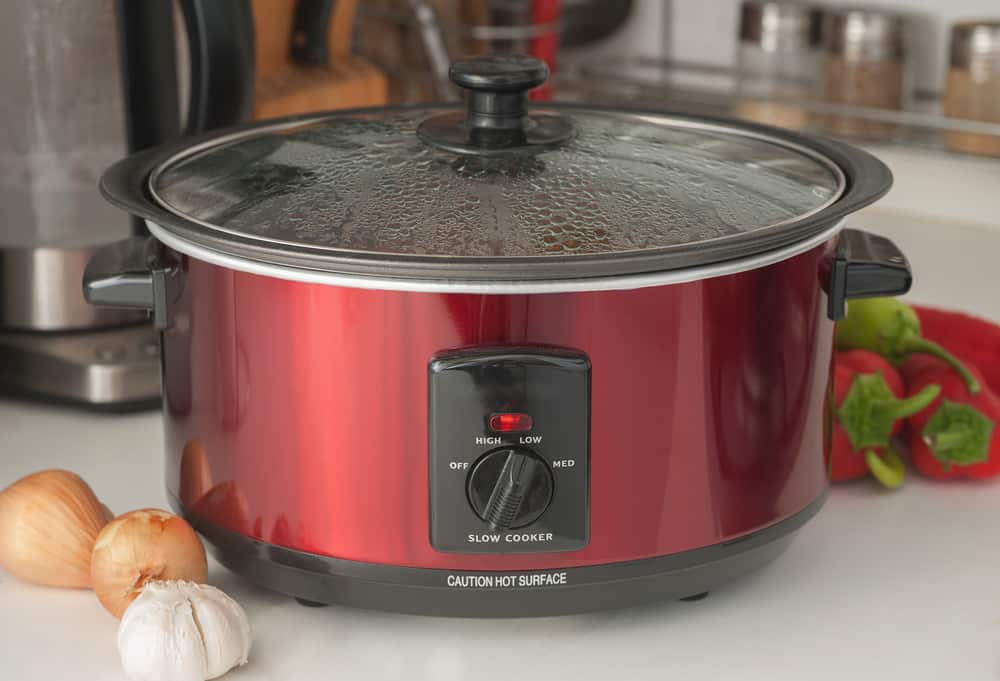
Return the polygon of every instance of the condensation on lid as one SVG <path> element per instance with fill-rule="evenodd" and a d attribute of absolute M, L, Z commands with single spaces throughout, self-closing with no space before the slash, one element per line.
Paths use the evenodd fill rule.
<path fill-rule="evenodd" d="M 149 177 L 153 198 L 169 211 L 221 234 L 235 234 L 280 250 L 283 244 L 322 252 L 457 257 L 489 257 L 617 254 L 690 245 L 770 230 L 818 212 L 839 199 L 846 181 L 835 163 L 808 149 L 747 131 L 659 115 L 569 108 L 560 109 L 576 126 L 576 138 L 555 149 L 534 154 L 494 158 L 458 155 L 423 144 L 414 133 L 421 120 L 446 109 L 427 108 L 345 113 L 300 124 L 260 128 L 216 140 L 167 161 Z"/>

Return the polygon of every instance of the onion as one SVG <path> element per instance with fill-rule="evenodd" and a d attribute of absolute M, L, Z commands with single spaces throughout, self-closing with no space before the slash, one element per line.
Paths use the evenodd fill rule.
<path fill-rule="evenodd" d="M 182 518 L 161 510 L 143 509 L 125 514 L 105 526 L 96 539 L 90 566 L 91 585 L 103 606 L 115 617 L 120 618 L 130 604 L 139 594 L 147 582 L 162 580 L 185 580 L 203 584 L 207 578 L 207 562 L 204 548 L 194 530 Z"/>
<path fill-rule="evenodd" d="M 98 500 L 91 489 L 79 476 L 65 470 L 46 470 L 22 478 L 0 493 L 0 565 L 17 578 L 40 585 L 87 589 L 90 585 L 90 567 L 92 550 L 98 534 L 110 518 L 110 512 Z"/>

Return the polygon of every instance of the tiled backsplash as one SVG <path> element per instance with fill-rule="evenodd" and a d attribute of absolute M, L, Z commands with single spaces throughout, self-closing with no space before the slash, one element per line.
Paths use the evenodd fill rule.
<path fill-rule="evenodd" d="M 670 57 L 681 60 L 720 64 L 731 64 L 736 46 L 737 22 L 740 0 L 636 0 L 636 8 L 626 27 L 607 44 L 602 46 L 602 51 L 627 52 L 633 54 L 660 55 L 668 44 Z M 946 66 L 948 31 L 951 23 L 965 19 L 1000 18 L 1000 0 L 874 0 L 873 5 L 918 13 L 919 17 L 913 36 L 913 75 L 918 88 L 935 91 L 940 90 Z M 862 5 L 858 0 L 826 0 L 823 4 L 831 6 Z M 663 26 L 670 26 L 665 38 L 662 31 Z"/>

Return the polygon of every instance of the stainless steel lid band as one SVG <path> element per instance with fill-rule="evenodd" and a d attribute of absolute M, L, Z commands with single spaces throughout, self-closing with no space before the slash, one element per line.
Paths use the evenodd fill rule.
<path fill-rule="evenodd" d="M 784 248 L 737 260 L 679 270 L 575 279 L 478 281 L 474 280 L 401 278 L 388 276 L 349 274 L 283 266 L 230 255 L 209 249 L 178 237 L 170 231 L 152 221 L 146 220 L 150 233 L 168 247 L 198 260 L 246 273 L 298 282 L 374 290 L 440 293 L 484 294 L 489 295 L 533 294 L 627 290 L 682 283 L 735 274 L 775 264 L 806 252 L 834 238 L 844 227 L 846 221 L 840 220 L 810 238 Z"/>

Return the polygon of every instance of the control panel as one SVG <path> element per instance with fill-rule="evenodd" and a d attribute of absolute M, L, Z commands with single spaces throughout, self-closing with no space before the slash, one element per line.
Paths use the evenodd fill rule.
<path fill-rule="evenodd" d="M 438 551 L 473 553 L 513 553 L 567 551 L 585 547 L 589 538 L 590 361 L 583 355 L 572 351 L 499 348 L 447 353 L 434 358 L 429 365 L 429 467 L 431 543 Z"/>

